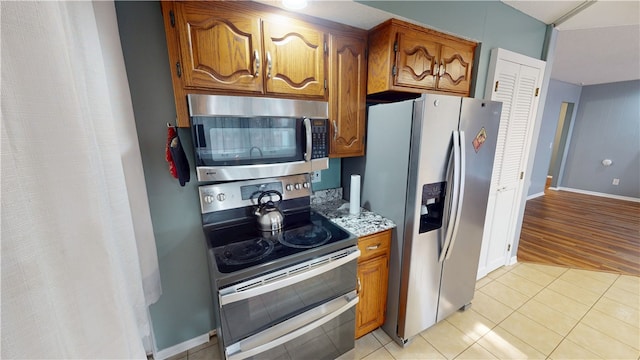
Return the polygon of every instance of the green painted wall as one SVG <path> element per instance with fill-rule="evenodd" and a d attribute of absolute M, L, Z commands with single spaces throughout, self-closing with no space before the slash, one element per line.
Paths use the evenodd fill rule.
<path fill-rule="evenodd" d="M 155 1 L 128 2 L 116 2 L 117 17 L 138 132 L 155 236 L 157 245 L 163 293 L 159 301 L 150 308 L 157 347 L 162 350 L 204 334 L 215 327 L 214 323 L 204 237 L 201 228 L 195 173 L 191 175 L 193 180 L 183 187 L 169 175 L 164 156 L 166 136 L 166 123 L 175 121 L 175 112 L 164 31 L 159 2 Z M 364 3 L 421 22 L 435 28 L 483 42 L 479 71 L 479 82 L 476 86 L 478 96 L 482 96 L 490 48 L 497 46 L 538 58 L 541 54 L 545 28 L 543 24 L 498 2 L 395 2 L 362 2 Z M 331 159 L 327 170 L 322 171 L 322 181 L 313 185 L 313 190 L 321 190 L 340 186 L 340 159 Z M 193 165 L 189 131 L 180 129 L 179 133 L 190 161 Z"/>
<path fill-rule="evenodd" d="M 427 27 L 482 43 L 478 61 L 477 72 L 477 80 L 474 87 L 475 92 L 473 97 L 483 98 L 491 49 L 497 47 L 509 50 L 538 59 L 541 58 L 546 28 L 545 24 L 506 5 L 497 1 L 356 1 L 369 6 L 419 22 Z"/>
<path fill-rule="evenodd" d="M 312 183 L 312 191 L 324 190 L 339 187 L 341 180 L 341 159 L 336 158 L 334 159 L 329 159 L 329 168 L 321 171 L 321 181 L 317 183 Z"/>
<path fill-rule="evenodd" d="M 176 116 L 162 15 L 159 2 L 128 2 L 116 2 L 117 18 L 134 111 L 157 249 L 163 293 L 158 302 L 149 307 L 157 346 L 161 350 L 207 333 L 214 328 L 212 316 L 213 312 L 206 254 L 206 245 L 202 229 L 190 134 L 188 129 L 180 129 L 179 134 L 192 168 L 191 181 L 182 188 L 176 179 L 170 176 L 165 158 L 165 147 L 167 135 L 167 122 L 175 123 Z"/>

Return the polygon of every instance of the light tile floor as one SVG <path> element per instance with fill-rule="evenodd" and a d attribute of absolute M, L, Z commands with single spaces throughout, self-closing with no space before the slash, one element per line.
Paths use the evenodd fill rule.
<path fill-rule="evenodd" d="M 640 278 L 638 277 L 526 263 L 519 263 L 513 266 L 500 268 L 477 282 L 475 296 L 470 309 L 456 313 L 447 319 L 424 331 L 403 348 L 397 345 L 380 329 L 357 340 L 353 350 L 343 355 L 339 360 L 410 359 L 622 359 L 640 360 Z M 210 342 L 173 358 L 184 360 L 219 358 L 215 337 Z"/>

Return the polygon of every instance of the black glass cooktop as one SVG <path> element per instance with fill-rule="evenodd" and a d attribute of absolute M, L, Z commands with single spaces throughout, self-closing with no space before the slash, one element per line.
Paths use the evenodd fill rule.
<path fill-rule="evenodd" d="M 246 221 L 222 228 L 205 230 L 206 235 L 209 246 L 214 255 L 217 269 L 220 273 L 230 273 L 267 263 L 329 244 L 335 243 L 353 236 L 330 222 L 325 218 L 313 212 L 305 212 L 298 214 L 294 214 L 285 216 L 283 231 L 272 233 L 261 232 L 257 228 L 254 221 Z"/>

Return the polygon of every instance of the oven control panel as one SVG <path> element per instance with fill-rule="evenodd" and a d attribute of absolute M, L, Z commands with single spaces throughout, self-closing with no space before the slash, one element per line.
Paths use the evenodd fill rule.
<path fill-rule="evenodd" d="M 296 175 L 273 178 L 231 182 L 209 185 L 199 186 L 199 195 L 202 214 L 218 211 L 251 206 L 256 206 L 258 199 L 263 192 L 271 190 L 275 190 L 282 195 L 282 200 L 286 200 L 311 196 L 311 182 L 309 174 Z M 276 195 L 269 195 L 270 200 L 277 202 L 281 199 Z M 262 202 L 265 202 L 264 197 Z"/>

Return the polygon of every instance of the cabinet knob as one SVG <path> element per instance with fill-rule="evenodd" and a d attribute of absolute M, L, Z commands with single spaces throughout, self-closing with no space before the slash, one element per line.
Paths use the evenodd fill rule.
<path fill-rule="evenodd" d="M 334 142 L 337 138 L 337 136 L 338 130 L 336 120 L 335 119 L 332 121 L 334 130 L 333 138 Z"/>
<path fill-rule="evenodd" d="M 378 249 L 381 245 L 381 243 L 378 243 L 378 244 L 370 246 L 368 246 L 367 245 L 366 250 L 374 250 Z"/>

